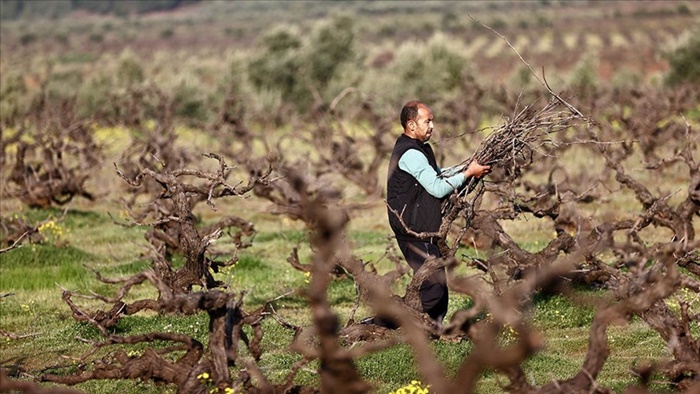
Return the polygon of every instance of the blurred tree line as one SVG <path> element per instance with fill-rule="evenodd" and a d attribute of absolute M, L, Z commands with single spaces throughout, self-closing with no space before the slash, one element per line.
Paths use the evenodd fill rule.
<path fill-rule="evenodd" d="M 695 27 L 689 36 L 688 41 L 674 51 L 667 53 L 666 56 L 670 64 L 670 71 L 667 76 L 666 81 L 669 85 L 676 85 L 687 82 L 691 82 L 700 83 L 700 25 Z"/>
<path fill-rule="evenodd" d="M 0 98 L 0 126 L 11 127 L 26 114 L 35 112 L 48 102 L 75 103 L 80 116 L 110 123 L 121 123 L 126 112 L 139 114 L 140 119 L 154 118 L 158 113 L 160 99 L 149 93 L 158 90 L 172 99 L 173 113 L 178 119 L 193 124 L 212 121 L 228 97 L 234 97 L 235 108 L 230 108 L 239 116 L 245 115 L 251 121 L 283 121 L 327 111 L 336 98 L 365 101 L 368 97 L 376 107 L 390 107 L 417 97 L 427 102 L 441 115 L 441 123 L 453 126 L 466 121 L 470 130 L 478 127 L 480 115 L 468 114 L 474 118 L 464 119 L 463 110 L 477 101 L 483 101 L 484 116 L 503 114 L 511 109 L 498 107 L 494 96 L 508 89 L 539 90 L 528 69 L 519 70 L 511 79 L 502 81 L 503 86 L 488 86 L 475 70 L 462 41 L 440 31 L 425 39 L 369 48 L 362 42 L 356 18 L 352 14 L 341 13 L 321 20 L 309 28 L 280 23 L 265 31 L 248 51 L 236 51 L 221 57 L 180 57 L 175 53 L 147 59 L 128 48 L 116 56 L 111 55 L 85 60 L 85 64 L 99 64 L 99 67 L 81 67 L 83 63 L 46 59 L 36 71 L 10 67 L 1 75 Z M 684 44 L 666 54 L 671 65 L 665 81 L 668 85 L 698 82 L 700 35 L 691 33 Z M 556 86 L 573 91 L 582 96 L 595 96 L 600 88 L 597 78 L 598 66 L 596 56 L 585 56 L 573 70 L 556 82 Z M 125 1 L 65 0 L 45 3 L 52 7 L 80 5 L 98 7 L 105 12 L 110 7 L 133 7 L 134 12 L 186 3 L 192 0 Z M 352 105 L 335 106 L 338 115 L 346 108 L 352 111 Z M 4 11 L 7 4 L 18 5 L 20 1 L 1 0 Z M 355 93 L 343 95 L 347 88 L 353 88 Z M 125 105 L 138 100 L 136 107 Z M 26 1 L 24 7 L 36 2 Z"/>
<path fill-rule="evenodd" d="M 0 0 L 0 19 L 9 20 L 40 17 L 57 18 L 74 11 L 82 10 L 95 13 L 122 15 L 137 14 L 162 10 L 168 10 L 200 1 L 201 0 L 140 0 L 136 1 L 114 0 Z"/>

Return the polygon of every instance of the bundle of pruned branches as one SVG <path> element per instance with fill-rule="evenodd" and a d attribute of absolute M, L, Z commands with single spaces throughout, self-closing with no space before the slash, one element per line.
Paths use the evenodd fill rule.
<path fill-rule="evenodd" d="M 481 142 L 474 155 L 453 168 L 449 173 L 442 173 L 441 176 L 448 176 L 465 169 L 474 160 L 483 165 L 490 165 L 493 169 L 497 167 L 508 167 L 513 173 L 517 168 L 528 164 L 533 152 L 541 145 L 549 143 L 557 143 L 551 138 L 552 134 L 570 127 L 576 123 L 586 119 L 578 110 L 557 95 L 552 95 L 551 99 L 538 111 L 533 104 L 528 105 L 516 112 L 512 118 L 506 118 L 505 123 L 497 127 Z M 476 185 L 475 180 L 471 180 L 469 186 L 464 190 L 469 191 Z"/>

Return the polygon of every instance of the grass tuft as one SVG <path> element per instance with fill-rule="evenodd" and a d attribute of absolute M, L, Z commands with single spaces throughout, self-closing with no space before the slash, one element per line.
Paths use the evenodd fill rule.
<path fill-rule="evenodd" d="M 12 250 L 6 253 L 0 254 L 0 290 L 7 291 L 25 290 L 30 291 L 55 288 L 55 283 L 70 287 L 83 286 L 87 283 L 85 279 L 88 273 L 82 265 L 95 262 L 98 257 L 72 246 L 59 247 L 51 244 L 30 244 Z"/>

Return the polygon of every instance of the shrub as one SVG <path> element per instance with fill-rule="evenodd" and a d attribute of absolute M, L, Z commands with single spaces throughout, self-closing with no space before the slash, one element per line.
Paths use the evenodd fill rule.
<path fill-rule="evenodd" d="M 589 53 L 583 55 L 576 66 L 575 66 L 568 83 L 569 87 L 578 95 L 582 97 L 592 97 L 596 92 L 598 88 L 598 73 L 599 57 L 593 53 Z"/>
<path fill-rule="evenodd" d="M 505 29 L 508 25 L 505 19 L 498 17 L 494 17 L 487 25 L 494 29 L 498 30 Z"/>
<path fill-rule="evenodd" d="M 329 81 L 333 78 L 341 65 L 352 60 L 356 57 L 354 46 L 355 36 L 352 18 L 345 16 L 334 18 L 331 23 L 320 28 L 311 41 L 310 50 L 307 56 L 310 66 L 311 79 L 318 84 L 321 89 L 327 85 Z"/>
<path fill-rule="evenodd" d="M 12 126 L 27 110 L 31 101 L 21 74 L 18 72 L 11 72 L 2 74 L 2 82 L 0 85 L 0 125 L 7 126 Z"/>
<path fill-rule="evenodd" d="M 237 27 L 236 28 L 232 27 L 226 27 L 224 30 L 225 35 L 235 37 L 243 37 L 245 34 L 246 30 L 245 28 Z"/>
<path fill-rule="evenodd" d="M 54 37 L 54 38 L 56 41 L 56 42 L 64 45 L 68 45 L 70 41 L 67 33 L 56 33 Z"/>
<path fill-rule="evenodd" d="M 105 119 L 111 119 L 119 112 L 115 107 L 116 104 L 113 99 L 113 92 L 115 89 L 111 78 L 107 75 L 101 73 L 96 75 L 89 79 L 83 84 L 78 92 L 78 109 L 80 116 L 89 117 L 93 116 Z"/>
<path fill-rule="evenodd" d="M 19 40 L 21 45 L 26 46 L 31 44 L 37 40 L 37 35 L 33 33 L 25 33 L 20 36 Z"/>
<path fill-rule="evenodd" d="M 280 92 L 284 100 L 292 100 L 294 96 L 299 96 L 300 91 L 305 90 L 300 79 L 302 64 L 299 54 L 299 49 L 302 45 L 299 32 L 293 28 L 284 26 L 279 27 L 265 35 L 262 40 L 263 50 L 249 63 L 248 70 L 250 81 L 259 92 L 271 90 Z"/>
<path fill-rule="evenodd" d="M 395 60 L 386 74 L 399 78 L 393 82 L 398 85 L 390 87 L 389 91 L 394 91 L 398 96 L 400 102 L 411 96 L 427 102 L 436 102 L 450 93 L 460 90 L 469 73 L 468 60 L 461 54 L 465 52 L 458 43 L 439 33 L 431 38 L 427 43 L 417 43 L 409 42 L 401 46 L 397 51 Z"/>
<path fill-rule="evenodd" d="M 254 57 L 248 66 L 249 80 L 258 93 L 273 97 L 279 94 L 283 102 L 288 103 L 302 112 L 307 110 L 314 101 L 312 90 L 324 97 L 333 79 L 343 77 L 340 69 L 345 70 L 347 65 L 360 62 L 354 47 L 355 35 L 352 19 L 344 16 L 334 17 L 330 23 L 322 25 L 312 34 L 308 41 L 304 40 L 296 28 L 279 26 L 264 36 L 262 41 L 263 47 L 262 51 Z"/>
<path fill-rule="evenodd" d="M 206 98 L 201 90 L 193 83 L 183 79 L 174 89 L 173 96 L 174 111 L 175 115 L 191 121 L 198 121 L 205 120 L 207 116 L 206 102 Z"/>
<path fill-rule="evenodd" d="M 523 65 L 516 68 L 510 78 L 510 85 L 515 89 L 519 89 L 524 90 L 533 86 L 533 83 L 535 83 L 535 78 L 531 70 L 527 66 Z"/>
<path fill-rule="evenodd" d="M 161 38 L 168 39 L 173 37 L 174 35 L 174 29 L 169 27 L 164 29 L 159 33 L 159 34 Z"/>
<path fill-rule="evenodd" d="M 544 27 L 552 27 L 553 23 L 546 15 L 538 14 L 536 18 L 536 22 L 537 26 L 541 28 Z"/>
<path fill-rule="evenodd" d="M 642 76 L 637 72 L 628 68 L 624 67 L 614 74 L 611 81 L 612 86 L 618 88 L 623 88 L 635 86 L 639 86 L 643 81 Z"/>
<path fill-rule="evenodd" d="M 133 52 L 126 50 L 121 55 L 116 75 L 118 84 L 121 87 L 130 87 L 143 82 L 145 77 L 143 68 Z"/>
<path fill-rule="evenodd" d="M 243 55 L 239 53 L 227 59 L 228 65 L 216 84 L 216 88 L 210 98 L 212 103 L 211 107 L 216 113 L 230 94 L 234 100 L 221 109 L 226 112 L 229 118 L 233 118 L 242 119 L 246 113 L 259 114 L 264 114 L 274 108 L 278 108 L 275 105 L 269 106 L 261 104 L 260 95 L 255 93 L 253 88 L 248 82 L 248 78 L 246 73 L 247 67 L 247 58 Z"/>
<path fill-rule="evenodd" d="M 55 72 L 49 75 L 45 87 L 45 92 L 50 100 L 57 100 L 61 101 L 74 99 L 77 95 L 76 91 L 81 85 L 83 81 L 83 73 L 77 70 L 65 70 L 67 71 Z"/>
<path fill-rule="evenodd" d="M 379 28 L 378 33 L 379 37 L 382 38 L 390 38 L 395 36 L 397 32 L 397 28 L 394 25 L 390 24 L 384 24 Z"/>
<path fill-rule="evenodd" d="M 453 9 L 450 9 L 442 14 L 441 19 L 440 26 L 441 24 L 443 30 L 451 32 L 455 32 L 463 29 L 460 23 L 459 17 Z"/>
<path fill-rule="evenodd" d="M 679 4 L 677 7 L 677 12 L 681 15 L 691 15 L 692 13 L 692 11 L 691 10 L 687 4 Z"/>
<path fill-rule="evenodd" d="M 91 33 L 88 38 L 90 42 L 100 43 L 101 42 L 104 40 L 104 36 L 100 33 Z"/>
<path fill-rule="evenodd" d="M 665 55 L 669 62 L 670 68 L 666 78 L 666 84 L 673 86 L 686 82 L 697 84 L 700 79 L 700 62 L 697 61 L 700 59 L 700 27 L 696 27 L 687 37 L 686 42 L 679 46 L 676 50 Z"/>

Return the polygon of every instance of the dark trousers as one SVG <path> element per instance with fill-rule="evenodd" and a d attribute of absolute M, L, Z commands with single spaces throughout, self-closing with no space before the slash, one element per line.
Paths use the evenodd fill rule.
<path fill-rule="evenodd" d="M 448 305 L 448 292 L 445 267 L 436 271 L 424 281 L 420 288 L 420 294 L 423 311 L 427 313 L 434 320 L 441 322 L 447 313 Z M 397 240 L 399 247 L 410 267 L 416 272 L 424 263 L 427 259 L 441 256 L 437 245 L 428 242 L 420 241 L 415 241 Z"/>

